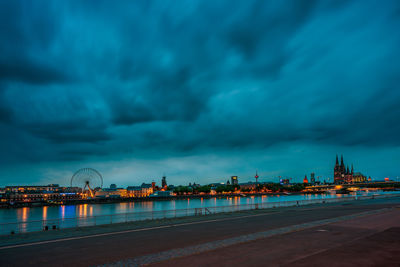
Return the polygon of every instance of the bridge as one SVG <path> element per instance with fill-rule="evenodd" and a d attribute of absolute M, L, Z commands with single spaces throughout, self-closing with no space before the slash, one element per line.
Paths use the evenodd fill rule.
<path fill-rule="evenodd" d="M 305 188 L 306 190 L 315 191 L 322 191 L 339 189 L 350 188 L 400 188 L 400 182 L 393 181 L 389 181 L 387 182 L 369 182 L 361 183 L 341 184 L 334 184 L 318 185 L 314 185 L 306 186 Z"/>

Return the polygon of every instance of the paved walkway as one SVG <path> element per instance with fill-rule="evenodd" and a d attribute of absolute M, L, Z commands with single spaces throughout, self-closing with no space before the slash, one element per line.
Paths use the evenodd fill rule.
<path fill-rule="evenodd" d="M 396 209 L 386 212 L 373 214 L 331 224 L 321 225 L 303 230 L 259 239 L 254 241 L 235 245 L 201 253 L 193 253 L 188 256 L 162 261 L 151 266 L 267 266 L 400 266 L 400 210 Z"/>

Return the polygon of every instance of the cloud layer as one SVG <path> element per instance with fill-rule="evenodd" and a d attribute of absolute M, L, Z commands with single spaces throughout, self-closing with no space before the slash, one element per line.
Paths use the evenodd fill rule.
<path fill-rule="evenodd" d="M 251 153 L 265 149 L 278 158 L 281 146 L 334 147 L 337 152 L 363 147 L 371 152 L 391 148 L 387 155 L 395 156 L 400 143 L 400 56 L 398 50 L 400 46 L 400 6 L 397 1 L 387 1 L 383 4 L 377 1 L 265 1 L 191 1 L 172 2 L 163 1 L 127 1 L 116 4 L 109 1 L 59 1 L 52 3 L 41 1 L 12 1 L 0 3 L 0 90 L 1 168 L 11 165 L 48 163 L 66 166 L 72 162 L 90 162 L 94 164 L 122 159 L 162 159 L 211 154 L 221 159 L 233 152 L 242 151 L 245 162 Z M 293 175 L 303 172 L 300 166 L 283 166 Z M 264 162 L 258 165 L 271 167 Z M 206 172 L 203 177 L 214 175 Z"/>

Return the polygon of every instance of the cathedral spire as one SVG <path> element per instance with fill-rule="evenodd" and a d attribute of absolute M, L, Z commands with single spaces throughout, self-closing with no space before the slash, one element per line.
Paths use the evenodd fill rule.
<path fill-rule="evenodd" d="M 343 155 L 341 155 L 341 159 L 340 170 L 343 172 L 345 172 L 346 168 L 344 164 Z"/>
<path fill-rule="evenodd" d="M 338 166 L 339 165 L 338 156 L 336 153 L 336 166 Z"/>
<path fill-rule="evenodd" d="M 353 163 L 351 166 L 351 173 L 353 176 L 354 172 Z"/>

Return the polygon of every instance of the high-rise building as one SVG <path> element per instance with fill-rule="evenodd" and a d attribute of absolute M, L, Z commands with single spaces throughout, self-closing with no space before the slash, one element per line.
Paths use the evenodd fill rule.
<path fill-rule="evenodd" d="M 236 176 L 231 176 L 231 184 L 233 185 L 237 185 L 238 183 L 238 177 Z"/>
<path fill-rule="evenodd" d="M 311 183 L 314 184 L 315 184 L 315 174 L 316 173 L 312 172 L 310 178 L 311 176 Z"/>

